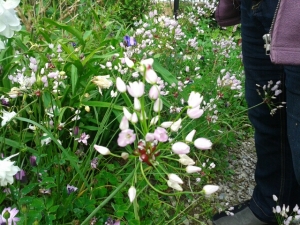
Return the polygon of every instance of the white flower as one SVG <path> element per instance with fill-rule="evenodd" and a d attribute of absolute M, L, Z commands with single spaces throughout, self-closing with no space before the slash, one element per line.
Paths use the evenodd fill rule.
<path fill-rule="evenodd" d="M 131 121 L 132 117 L 132 115 L 125 106 L 124 108 L 123 106 L 123 111 L 124 115 L 127 119 L 127 120 Z"/>
<path fill-rule="evenodd" d="M 201 168 L 196 166 L 195 166 L 190 165 L 186 167 L 186 171 L 187 173 L 191 173 L 200 172 L 201 170 Z"/>
<path fill-rule="evenodd" d="M 13 166 L 14 162 L 10 161 L 11 158 L 19 154 L 19 153 L 12 155 L 2 160 L 0 160 L 0 186 L 5 186 L 8 184 L 12 184 L 14 180 L 13 177 L 20 169 L 18 166 Z"/>
<path fill-rule="evenodd" d="M 141 104 L 139 99 L 135 97 L 134 100 L 134 108 L 136 111 L 140 111 L 141 109 Z"/>
<path fill-rule="evenodd" d="M 51 142 L 51 138 L 45 133 L 42 135 L 41 142 L 41 146 L 47 145 Z"/>
<path fill-rule="evenodd" d="M 94 147 L 94 149 L 100 153 L 100 154 L 105 155 L 109 155 L 111 153 L 109 149 L 103 146 L 100 146 L 95 144 Z"/>
<path fill-rule="evenodd" d="M 21 0 L 7 0 L 5 1 L 1 0 L 0 3 L 0 35 L 2 35 L 8 38 L 10 38 L 13 36 L 14 32 L 14 31 L 18 31 L 21 30 L 20 20 L 17 16 L 14 9 L 15 8 L 19 5 L 20 1 Z"/>
<path fill-rule="evenodd" d="M 154 117 L 153 117 L 150 122 L 150 125 L 154 125 L 158 122 L 159 118 L 159 115 L 158 115 Z"/>
<path fill-rule="evenodd" d="M 132 68 L 134 66 L 134 62 L 127 57 L 124 58 L 126 65 L 130 68 Z"/>
<path fill-rule="evenodd" d="M 195 147 L 199 149 L 204 150 L 211 149 L 212 147 L 212 142 L 209 140 L 205 138 L 199 138 L 195 140 L 194 143 Z"/>
<path fill-rule="evenodd" d="M 129 156 L 130 155 L 126 152 L 122 152 L 121 155 L 121 157 L 125 160 L 127 160 Z"/>
<path fill-rule="evenodd" d="M 179 119 L 172 124 L 170 128 L 173 132 L 177 132 L 179 129 L 181 125 L 182 120 L 181 119 L 180 117 Z"/>
<path fill-rule="evenodd" d="M 106 89 L 110 88 L 113 84 L 113 83 L 109 78 L 111 77 L 108 75 L 104 75 L 106 76 L 95 76 L 92 78 L 92 82 L 96 85 L 97 85 L 99 89 L 99 92 L 102 96 L 102 90 L 100 89 Z"/>
<path fill-rule="evenodd" d="M 190 165 L 194 165 L 195 164 L 194 160 L 190 158 L 190 157 L 185 154 L 179 154 L 180 160 L 179 158 L 179 162 L 183 165 L 188 165 L 186 166 Z"/>
<path fill-rule="evenodd" d="M 189 107 L 193 108 L 198 107 L 201 103 L 203 99 L 203 96 L 200 95 L 200 93 L 192 91 L 190 94 L 188 101 L 188 103 Z"/>
<path fill-rule="evenodd" d="M 129 85 L 127 85 L 127 90 L 130 95 L 135 98 L 135 97 L 137 98 L 141 97 L 144 93 L 144 83 L 140 81 L 136 81 L 134 82 L 129 82 Z"/>
<path fill-rule="evenodd" d="M 2 116 L 0 116 L 2 119 L 1 125 L 2 127 L 14 117 L 18 114 L 13 111 L 12 112 L 8 112 L 4 110 L 2 110 Z"/>
<path fill-rule="evenodd" d="M 273 195 L 273 199 L 276 203 L 278 199 L 276 195 Z"/>
<path fill-rule="evenodd" d="M 147 68 L 148 67 L 152 67 L 152 66 L 154 62 L 155 61 L 151 58 L 143 60 L 142 59 L 140 63 L 146 67 Z"/>
<path fill-rule="evenodd" d="M 183 182 L 181 178 L 177 175 L 173 173 L 169 174 L 168 173 L 168 177 L 170 181 L 175 182 L 181 184 L 183 184 Z"/>
<path fill-rule="evenodd" d="M 196 132 L 195 128 L 194 130 L 193 130 L 186 136 L 185 141 L 190 142 L 192 142 L 194 136 Z"/>
<path fill-rule="evenodd" d="M 179 183 L 171 181 L 172 180 L 168 180 L 167 183 L 168 186 L 174 189 L 179 191 L 183 191 L 183 190 Z"/>
<path fill-rule="evenodd" d="M 138 117 L 135 111 L 132 115 L 132 117 L 130 121 L 133 123 L 137 123 L 138 121 Z"/>
<path fill-rule="evenodd" d="M 160 112 L 161 111 L 163 107 L 163 103 L 161 99 L 159 98 L 158 97 L 154 103 L 153 107 L 153 111 L 158 112 Z"/>
<path fill-rule="evenodd" d="M 129 129 L 129 123 L 127 118 L 125 117 L 127 116 L 123 116 L 119 126 L 120 130 L 124 130 Z"/>
<path fill-rule="evenodd" d="M 116 86 L 118 91 L 122 93 L 126 92 L 126 85 L 124 81 L 119 77 L 117 77 L 116 82 Z"/>
<path fill-rule="evenodd" d="M 0 40 L 0 50 L 5 49 L 5 47 L 4 43 Z"/>
<path fill-rule="evenodd" d="M 161 125 L 161 127 L 165 128 L 169 128 L 173 123 L 172 121 L 165 121 L 167 122 L 163 122 Z"/>
<path fill-rule="evenodd" d="M 205 185 L 203 188 L 203 190 L 206 196 L 210 195 L 217 191 L 219 188 L 219 186 L 215 185 Z"/>
<path fill-rule="evenodd" d="M 131 186 L 128 191 L 128 196 L 131 203 L 133 202 L 136 196 L 136 190 L 134 186 Z"/>

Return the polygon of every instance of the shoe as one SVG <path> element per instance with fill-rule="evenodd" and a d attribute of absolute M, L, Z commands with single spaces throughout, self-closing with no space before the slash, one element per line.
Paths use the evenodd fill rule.
<path fill-rule="evenodd" d="M 267 223 L 260 220 L 255 216 L 249 207 L 250 205 L 250 200 L 247 201 L 241 204 L 234 206 L 234 209 L 229 211 L 224 211 L 213 216 L 212 221 L 213 225 L 276 225 L 279 223 Z M 233 215 L 229 215 L 229 213 L 233 213 Z"/>

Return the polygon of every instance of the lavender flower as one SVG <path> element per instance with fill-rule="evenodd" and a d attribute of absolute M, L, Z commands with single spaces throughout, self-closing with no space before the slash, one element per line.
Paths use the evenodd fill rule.
<path fill-rule="evenodd" d="M 69 195 L 74 192 L 76 192 L 78 188 L 74 186 L 72 186 L 68 184 L 67 187 L 67 191 Z"/>
<path fill-rule="evenodd" d="M 3 210 L 1 215 L 0 216 L 0 224 L 6 224 L 6 221 L 8 221 L 8 224 L 11 225 L 16 225 L 17 223 L 20 219 L 16 217 L 15 218 L 16 214 L 20 211 L 15 208 L 11 209 L 11 207 L 7 207 L 9 208 L 4 208 L 4 210 Z"/>
<path fill-rule="evenodd" d="M 14 176 L 16 180 L 18 180 L 23 183 L 27 181 L 27 179 L 26 174 L 24 170 L 21 170 L 17 172 Z"/>
<path fill-rule="evenodd" d="M 129 37 L 131 36 L 126 35 L 123 40 L 125 40 L 123 42 L 126 47 L 131 46 L 133 46 L 137 44 L 137 43 L 134 37 Z"/>

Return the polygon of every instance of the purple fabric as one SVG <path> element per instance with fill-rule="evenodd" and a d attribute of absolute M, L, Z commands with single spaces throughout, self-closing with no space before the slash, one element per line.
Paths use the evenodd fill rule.
<path fill-rule="evenodd" d="M 281 0 L 278 12 L 275 20 L 274 27 L 271 34 L 271 40 L 270 53 L 271 61 L 276 64 L 291 65 L 300 65 L 300 0 Z"/>
<path fill-rule="evenodd" d="M 238 0 L 220 0 L 215 12 L 215 18 L 217 22 L 221 27 L 225 27 L 235 25 L 240 23 L 240 10 L 239 5 L 240 7 L 240 1 Z"/>

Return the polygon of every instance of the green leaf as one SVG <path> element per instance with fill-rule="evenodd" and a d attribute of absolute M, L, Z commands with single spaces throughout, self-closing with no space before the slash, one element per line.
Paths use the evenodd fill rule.
<path fill-rule="evenodd" d="M 84 47 L 85 43 L 83 39 L 82 34 L 78 30 L 71 26 L 70 26 L 60 23 L 57 22 L 48 18 L 43 18 L 43 21 L 50 24 L 62 29 L 74 35 Z"/>
<path fill-rule="evenodd" d="M 49 213 L 53 213 L 56 212 L 59 207 L 59 205 L 55 205 L 57 206 L 52 206 L 48 211 Z"/>
<path fill-rule="evenodd" d="M 26 195 L 34 189 L 38 184 L 39 183 L 31 183 L 26 186 L 21 190 L 21 193 L 24 197 Z"/>
<path fill-rule="evenodd" d="M 78 74 L 77 67 L 76 67 L 73 65 L 71 65 L 71 78 L 72 94 L 74 95 L 76 88 L 78 78 Z"/>
<path fill-rule="evenodd" d="M 100 107 L 105 108 L 113 108 L 119 110 L 123 110 L 123 107 L 118 105 L 114 105 L 109 102 L 92 101 L 91 101 L 82 101 L 82 104 L 88 106 Z"/>
<path fill-rule="evenodd" d="M 163 79 L 171 85 L 173 83 L 177 84 L 178 82 L 175 76 L 168 71 L 168 70 L 161 66 L 161 65 L 155 58 L 154 60 L 153 69 L 161 75 Z"/>
<path fill-rule="evenodd" d="M 87 30 L 89 31 L 85 31 L 85 33 L 83 35 L 83 40 L 85 41 L 91 36 L 92 32 L 92 30 Z"/>

